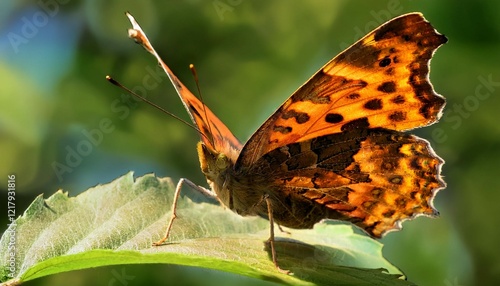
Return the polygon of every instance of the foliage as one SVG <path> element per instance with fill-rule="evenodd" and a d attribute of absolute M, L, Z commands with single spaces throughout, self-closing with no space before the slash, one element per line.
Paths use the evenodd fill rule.
<path fill-rule="evenodd" d="M 0 267 L 4 274 L 3 281 L 14 284 L 57 273 L 93 267 L 123 264 L 167 263 L 216 269 L 271 281 L 294 285 L 330 285 L 334 283 L 349 285 L 374 282 L 386 285 L 410 285 L 406 281 L 400 280 L 401 272 L 382 257 L 381 245 L 366 236 L 354 234 L 350 226 L 321 224 L 312 230 L 294 230 L 276 242 L 281 266 L 292 271 L 295 275 L 284 275 L 277 271 L 263 247 L 268 234 L 266 230 L 267 221 L 258 217 L 244 218 L 215 204 L 204 202 L 196 203 L 184 195 L 178 205 L 178 218 L 175 222 L 170 243 L 159 247 L 152 247 L 152 242 L 160 238 L 166 222 L 171 214 L 170 207 L 175 189 L 170 179 L 147 175 L 134 180 L 131 172 L 111 183 L 94 187 L 72 199 L 59 190 L 46 200 L 39 195 L 22 216 L 15 221 L 4 234 L 0 242 Z M 15 252 L 8 248 L 15 235 Z M 13 265 L 10 253 L 15 253 Z"/>

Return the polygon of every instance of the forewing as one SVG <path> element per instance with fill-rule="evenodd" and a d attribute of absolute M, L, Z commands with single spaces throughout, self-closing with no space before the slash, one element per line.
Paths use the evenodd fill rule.
<path fill-rule="evenodd" d="M 398 17 L 384 24 L 370 33 L 329 62 L 301 87 L 257 130 L 244 147 L 237 164 L 237 169 L 254 163 L 263 155 L 272 150 L 291 143 L 308 140 L 319 136 L 341 132 L 349 129 L 382 127 L 393 130 L 407 130 L 431 124 L 438 120 L 445 103 L 445 99 L 436 93 L 428 79 L 430 59 L 437 48 L 448 40 L 437 32 L 419 12 Z"/>

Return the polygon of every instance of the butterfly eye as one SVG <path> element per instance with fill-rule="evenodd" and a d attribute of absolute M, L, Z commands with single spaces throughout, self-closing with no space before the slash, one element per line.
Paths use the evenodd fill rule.
<path fill-rule="evenodd" d="M 229 165 L 229 161 L 227 156 L 223 154 L 219 154 L 216 160 L 216 166 L 219 170 L 223 170 L 227 169 Z"/>

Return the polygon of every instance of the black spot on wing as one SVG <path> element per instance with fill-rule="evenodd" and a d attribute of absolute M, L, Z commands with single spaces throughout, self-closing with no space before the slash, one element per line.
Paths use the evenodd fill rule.
<path fill-rule="evenodd" d="M 291 132 L 293 130 L 292 127 L 288 126 L 283 126 L 275 125 L 273 129 L 275 132 L 279 132 L 283 134 L 287 134 Z"/>
<path fill-rule="evenodd" d="M 337 113 L 329 113 L 325 116 L 325 120 L 327 123 L 331 123 L 333 124 L 338 123 L 343 121 L 344 119 L 342 115 Z"/>
<path fill-rule="evenodd" d="M 398 95 L 391 99 L 392 102 L 396 104 L 401 104 L 405 103 L 405 97 L 402 95 Z"/>
<path fill-rule="evenodd" d="M 388 56 L 384 57 L 381 61 L 380 59 L 379 66 L 382 67 L 386 67 L 391 64 L 391 59 Z"/>
<path fill-rule="evenodd" d="M 383 106 L 382 101 L 381 99 L 373 99 L 368 101 L 364 104 L 364 108 L 371 110 L 378 110 L 382 109 Z"/>
<path fill-rule="evenodd" d="M 196 116 L 201 117 L 200 113 L 199 113 L 195 107 L 191 104 L 189 104 L 189 108 Z"/>
<path fill-rule="evenodd" d="M 341 130 L 342 131 L 346 131 L 360 129 L 365 129 L 369 128 L 369 122 L 367 117 L 363 117 L 363 118 L 356 119 L 342 125 Z"/>
<path fill-rule="evenodd" d="M 383 82 L 380 86 L 378 86 L 377 90 L 386 93 L 391 93 L 396 91 L 396 85 L 394 81 Z"/>
<path fill-rule="evenodd" d="M 358 93 L 352 93 L 351 95 L 350 93 L 347 97 L 347 98 L 352 100 L 354 99 L 358 99 L 360 96 L 360 94 Z"/>
<path fill-rule="evenodd" d="M 395 111 L 389 115 L 389 118 L 391 121 L 398 122 L 404 121 L 406 118 L 406 113 L 401 111 Z"/>
<path fill-rule="evenodd" d="M 303 112 L 298 112 L 294 110 L 289 110 L 285 112 L 284 112 L 281 117 L 286 120 L 287 119 L 291 118 L 295 118 L 295 119 L 298 124 L 302 124 L 308 122 L 310 118 L 310 117 L 307 113 Z"/>

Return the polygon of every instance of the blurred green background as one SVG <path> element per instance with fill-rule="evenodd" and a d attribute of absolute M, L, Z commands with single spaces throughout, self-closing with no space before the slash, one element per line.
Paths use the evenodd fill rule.
<path fill-rule="evenodd" d="M 413 132 L 430 141 L 435 151 L 446 161 L 443 171 L 448 187 L 436 196 L 435 205 L 441 213 L 440 219 L 421 218 L 405 223 L 402 231 L 391 233 L 384 238 L 384 255 L 418 285 L 490 285 L 500 280 L 500 220 L 496 213 L 500 200 L 500 98 L 500 1 L 363 1 L 269 1 L 231 0 L 139 1 L 55 0 L 25 1 L 3 0 L 0 4 L 0 150 L 1 206 L 6 205 L 7 174 L 16 174 L 17 191 L 16 204 L 19 215 L 39 193 L 51 194 L 61 187 L 73 196 L 96 184 L 108 182 L 132 169 L 137 176 L 152 172 L 160 176 L 185 177 L 203 185 L 205 181 L 199 169 L 195 145 L 199 137 L 193 130 L 143 103 L 128 102 L 122 91 L 106 82 L 104 77 L 108 74 L 172 112 L 188 119 L 174 90 L 164 76 L 156 71 L 156 63 L 151 56 L 127 37 L 128 22 L 123 13 L 128 10 L 136 17 L 163 58 L 188 87 L 195 89 L 194 80 L 188 69 L 190 62 L 196 65 L 205 101 L 243 142 L 299 86 L 327 61 L 367 32 L 394 16 L 419 10 L 438 30 L 449 38 L 449 43 L 439 49 L 432 62 L 431 79 L 436 90 L 447 98 L 448 104 L 440 123 Z M 198 285 L 218 285 L 225 283 L 248 285 L 270 285 L 260 281 L 208 270 L 163 265 L 109 267 L 68 273 L 36 280 L 26 285 Z M 8 219 L 6 214 L 0 217 L 4 230 Z M 127 281 L 118 280 L 120 273 L 126 273 Z M 80 152 L 79 158 L 69 154 Z"/>

